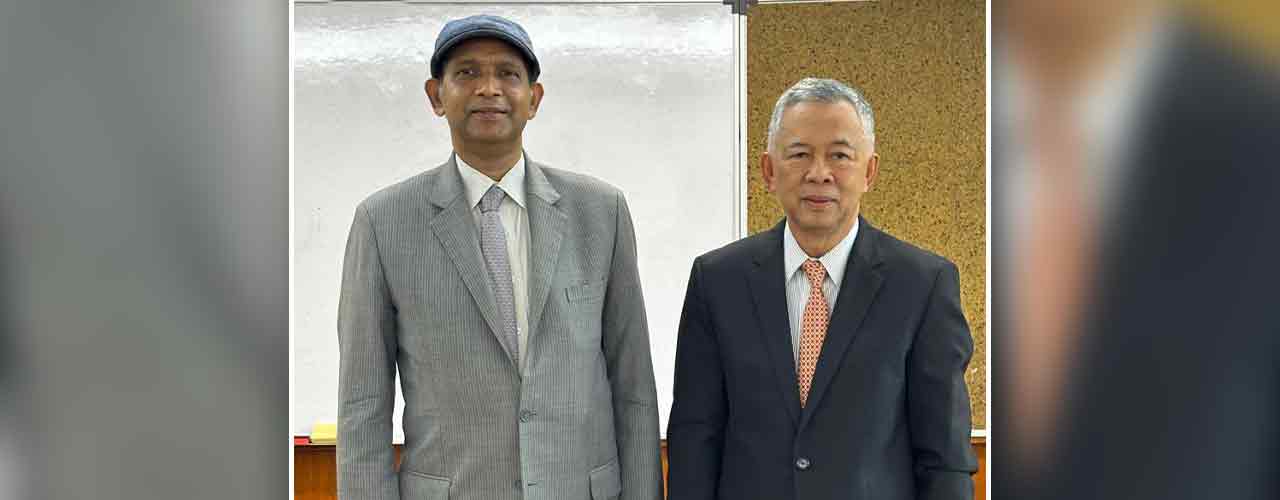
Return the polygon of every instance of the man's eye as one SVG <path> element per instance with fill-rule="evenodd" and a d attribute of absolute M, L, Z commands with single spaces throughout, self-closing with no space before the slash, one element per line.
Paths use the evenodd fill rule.
<path fill-rule="evenodd" d="M 474 70 L 470 69 L 461 69 L 456 72 L 456 76 L 470 76 L 474 74 Z"/>
<path fill-rule="evenodd" d="M 845 160 L 850 159 L 850 156 L 845 153 L 841 152 L 837 152 L 832 154 L 833 158 L 841 160 Z"/>
<path fill-rule="evenodd" d="M 789 155 L 788 158 L 799 159 L 808 158 L 809 154 L 806 152 L 796 152 Z"/>

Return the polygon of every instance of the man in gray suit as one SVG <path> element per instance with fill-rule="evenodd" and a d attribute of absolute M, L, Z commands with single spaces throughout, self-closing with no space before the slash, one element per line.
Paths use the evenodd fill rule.
<path fill-rule="evenodd" d="M 340 362 L 338 445 L 338 490 L 343 499 L 658 499 L 662 496 L 656 396 L 645 314 L 637 269 L 634 228 L 621 192 L 593 178 L 537 164 L 524 154 L 521 135 L 526 122 L 535 116 L 544 91 L 537 81 L 540 68 L 527 33 L 513 21 L 493 16 L 475 16 L 446 23 L 437 40 L 425 89 L 435 114 L 448 119 L 454 152 L 445 164 L 373 194 L 357 207 L 345 255 L 339 315 Z M 394 377 L 398 368 L 403 392 L 405 444 L 398 473 L 391 448 Z"/>

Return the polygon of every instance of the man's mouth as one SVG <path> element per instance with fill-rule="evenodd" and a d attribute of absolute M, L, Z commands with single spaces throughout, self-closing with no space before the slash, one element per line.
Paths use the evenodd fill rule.
<path fill-rule="evenodd" d="M 801 201 L 810 206 L 817 208 L 825 208 L 835 204 L 836 199 L 832 197 L 820 196 L 804 196 Z"/>
<path fill-rule="evenodd" d="M 473 116 L 481 120 L 496 120 L 508 114 L 507 110 L 500 108 L 492 108 L 486 107 L 484 108 L 478 108 L 474 109 L 469 113 Z"/>

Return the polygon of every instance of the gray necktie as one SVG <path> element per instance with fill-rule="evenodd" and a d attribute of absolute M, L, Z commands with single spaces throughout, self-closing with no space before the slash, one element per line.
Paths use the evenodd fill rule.
<path fill-rule="evenodd" d="M 502 336 L 505 340 L 515 362 L 519 367 L 519 352 L 512 275 L 504 230 L 499 209 L 507 194 L 495 183 L 484 195 L 478 204 L 483 215 L 480 233 L 481 250 L 487 265 L 491 284 L 501 317 L 503 330 Z"/>

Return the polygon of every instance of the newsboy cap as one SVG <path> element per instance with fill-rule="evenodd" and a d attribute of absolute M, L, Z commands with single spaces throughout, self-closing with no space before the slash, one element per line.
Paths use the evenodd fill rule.
<path fill-rule="evenodd" d="M 491 15 L 478 15 L 452 20 L 445 24 L 436 40 L 434 52 L 431 58 L 430 67 L 432 78 L 440 78 L 449 51 L 464 41 L 476 38 L 496 38 L 509 44 L 520 52 L 528 65 L 530 81 L 536 81 L 540 73 L 540 67 L 533 50 L 533 46 L 528 34 L 518 23 L 502 17 Z"/>

